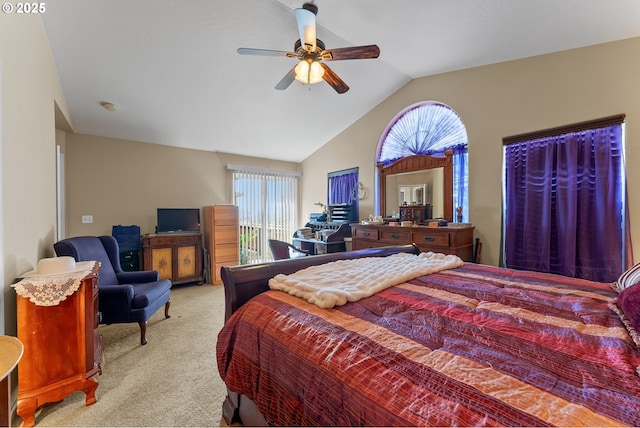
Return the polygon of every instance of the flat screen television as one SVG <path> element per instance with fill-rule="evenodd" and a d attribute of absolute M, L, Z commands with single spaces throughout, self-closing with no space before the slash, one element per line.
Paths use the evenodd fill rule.
<path fill-rule="evenodd" d="M 157 224 L 156 233 L 162 233 L 191 232 L 200 232 L 200 208 L 157 208 Z"/>

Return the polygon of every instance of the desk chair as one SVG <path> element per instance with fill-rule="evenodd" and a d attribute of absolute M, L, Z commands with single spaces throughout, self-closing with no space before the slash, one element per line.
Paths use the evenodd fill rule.
<path fill-rule="evenodd" d="M 269 239 L 269 246 L 274 259 L 277 260 L 293 258 L 307 256 L 308 252 L 300 249 L 287 242 L 271 239 Z"/>

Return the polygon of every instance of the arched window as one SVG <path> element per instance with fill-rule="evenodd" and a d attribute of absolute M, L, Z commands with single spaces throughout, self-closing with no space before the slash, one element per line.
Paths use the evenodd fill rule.
<path fill-rule="evenodd" d="M 465 126 L 457 113 L 450 107 L 442 103 L 431 101 L 425 101 L 410 106 L 398 113 L 386 127 L 379 142 L 375 162 L 387 165 L 401 158 L 418 154 L 437 155 L 443 154 L 445 150 L 453 150 L 454 172 L 453 194 L 454 207 L 462 207 L 462 221 L 467 223 L 469 219 L 468 210 L 468 140 Z"/>

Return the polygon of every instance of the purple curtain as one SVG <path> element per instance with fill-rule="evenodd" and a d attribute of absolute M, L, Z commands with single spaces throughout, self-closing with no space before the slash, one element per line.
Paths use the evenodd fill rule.
<path fill-rule="evenodd" d="M 328 178 L 329 193 L 328 204 L 351 204 L 357 198 L 358 184 L 358 171 L 335 175 L 330 175 Z"/>
<path fill-rule="evenodd" d="M 547 272 L 605 282 L 614 281 L 631 261 L 632 256 L 626 253 L 630 239 L 624 184 L 622 150 L 622 125 L 616 125 L 533 140 L 505 146 L 506 181 L 505 196 L 505 266 L 513 268 Z"/>

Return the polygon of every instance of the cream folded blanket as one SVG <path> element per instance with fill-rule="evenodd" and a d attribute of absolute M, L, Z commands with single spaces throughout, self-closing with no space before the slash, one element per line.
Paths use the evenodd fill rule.
<path fill-rule="evenodd" d="M 400 284 L 420 276 L 462 266 L 464 262 L 457 256 L 428 252 L 417 255 L 402 253 L 384 257 L 371 257 L 337 261 L 306 268 L 289 275 L 279 274 L 269 280 L 269 285 L 271 289 L 284 291 L 292 295 L 300 297 L 321 308 L 331 308 L 337 305 L 343 305 L 349 302 L 355 302 L 392 286 Z"/>

